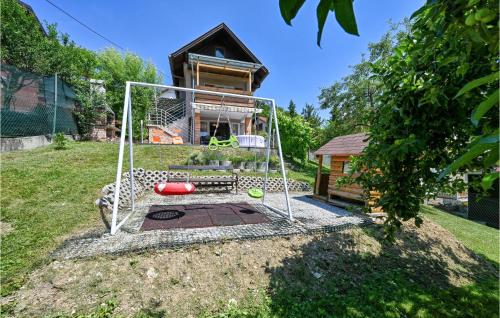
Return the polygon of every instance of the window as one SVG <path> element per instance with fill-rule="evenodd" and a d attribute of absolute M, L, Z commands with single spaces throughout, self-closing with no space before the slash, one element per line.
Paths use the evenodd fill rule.
<path fill-rule="evenodd" d="M 225 56 L 225 52 L 224 49 L 220 47 L 216 47 L 215 50 L 215 57 L 222 58 L 226 57 Z"/>
<path fill-rule="evenodd" d="M 350 171 L 350 162 L 348 161 L 344 161 L 343 164 L 342 172 L 346 174 L 348 174 Z"/>
<path fill-rule="evenodd" d="M 200 124 L 200 136 L 208 136 L 209 132 L 208 127 L 208 122 L 204 121 L 203 120 Z"/>
<path fill-rule="evenodd" d="M 237 123 L 232 123 L 231 126 L 232 134 L 235 135 L 239 135 L 240 133 L 239 134 L 239 129 L 240 125 Z"/>

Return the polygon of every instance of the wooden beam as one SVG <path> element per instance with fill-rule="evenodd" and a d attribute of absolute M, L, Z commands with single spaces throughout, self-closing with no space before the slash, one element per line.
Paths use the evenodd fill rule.
<path fill-rule="evenodd" d="M 196 85 L 200 85 L 199 78 L 200 73 L 199 72 L 199 68 L 200 64 L 198 62 L 197 64 L 197 80 Z"/>
<path fill-rule="evenodd" d="M 323 157 L 321 154 L 318 159 L 319 159 L 318 163 L 318 167 L 316 176 L 315 185 L 315 190 L 314 194 L 318 194 L 319 196 L 319 190 L 321 178 L 321 173 L 322 167 Z"/>
<path fill-rule="evenodd" d="M 197 65 L 202 67 L 203 68 L 216 69 L 221 70 L 225 70 L 237 72 L 245 74 L 251 71 L 247 70 L 242 70 L 240 69 L 223 66 L 217 66 L 205 64 L 199 63 Z"/>
<path fill-rule="evenodd" d="M 252 74 L 249 70 L 248 76 L 249 75 L 248 90 L 250 93 L 252 90 Z"/>

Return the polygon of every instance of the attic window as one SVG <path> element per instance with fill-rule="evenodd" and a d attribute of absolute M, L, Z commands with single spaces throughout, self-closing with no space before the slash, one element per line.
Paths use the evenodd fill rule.
<path fill-rule="evenodd" d="M 225 52 L 224 48 L 218 47 L 216 47 L 215 50 L 215 57 L 222 58 L 226 57 L 225 56 Z"/>

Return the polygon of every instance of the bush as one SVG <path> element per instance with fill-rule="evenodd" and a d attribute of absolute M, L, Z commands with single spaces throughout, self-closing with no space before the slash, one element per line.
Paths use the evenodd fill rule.
<path fill-rule="evenodd" d="M 207 160 L 204 154 L 204 152 L 196 151 L 191 153 L 190 154 L 187 161 L 188 166 L 189 165 L 201 165 L 205 164 Z"/>
<path fill-rule="evenodd" d="M 219 161 L 226 159 L 225 158 L 224 154 L 220 151 L 216 150 L 217 151 L 206 151 L 204 155 L 204 159 L 205 157 L 206 161 L 210 161 L 214 160 Z"/>
<path fill-rule="evenodd" d="M 54 135 L 53 142 L 56 150 L 63 150 L 67 148 L 67 140 L 63 133 L 59 132 L 61 133 L 57 133 Z"/>

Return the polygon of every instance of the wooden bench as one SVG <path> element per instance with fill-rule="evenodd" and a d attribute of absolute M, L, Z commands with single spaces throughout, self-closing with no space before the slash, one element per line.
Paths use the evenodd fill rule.
<path fill-rule="evenodd" d="M 223 176 L 215 176 L 212 178 L 206 179 L 208 178 L 193 176 L 189 175 L 189 182 L 191 182 L 197 187 L 207 188 L 216 187 L 227 187 L 231 186 L 232 191 L 234 189 L 237 195 L 238 193 L 238 174 L 233 171 L 233 165 L 226 166 L 204 165 L 170 165 L 168 170 L 199 170 L 203 171 L 214 170 L 224 171 L 231 170 L 233 175 Z M 167 178 L 169 182 L 183 182 L 187 181 L 186 178 L 176 177 Z"/>

